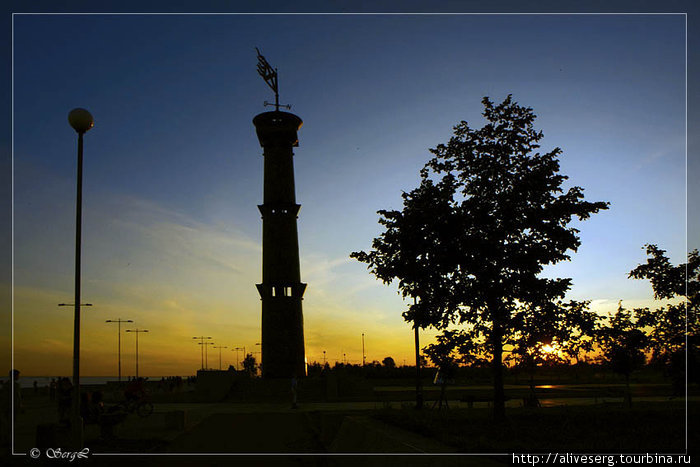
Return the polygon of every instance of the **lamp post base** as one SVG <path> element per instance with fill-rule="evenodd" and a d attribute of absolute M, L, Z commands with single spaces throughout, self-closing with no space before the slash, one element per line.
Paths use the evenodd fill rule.
<path fill-rule="evenodd" d="M 83 425 L 83 417 L 78 417 L 72 420 L 71 426 L 71 430 L 73 446 L 72 446 L 77 452 L 83 449 L 84 440 Z"/>

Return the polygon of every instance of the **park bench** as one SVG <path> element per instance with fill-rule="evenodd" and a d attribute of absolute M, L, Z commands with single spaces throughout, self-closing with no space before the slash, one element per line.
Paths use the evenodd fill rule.
<path fill-rule="evenodd" d="M 476 396 L 472 394 L 465 394 L 458 400 L 461 402 L 466 402 L 468 407 L 469 408 L 473 408 L 475 402 L 485 402 L 489 404 L 489 407 L 493 402 L 493 397 L 484 397 Z M 506 397 L 504 400 L 506 403 L 511 398 Z"/>

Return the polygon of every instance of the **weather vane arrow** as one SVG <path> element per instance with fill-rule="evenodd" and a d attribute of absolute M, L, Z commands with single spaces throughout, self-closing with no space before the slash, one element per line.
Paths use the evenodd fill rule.
<path fill-rule="evenodd" d="M 277 69 L 273 69 L 271 65 L 270 65 L 257 47 L 255 47 L 258 59 L 257 70 L 266 83 L 275 93 L 275 104 L 264 102 L 264 106 L 270 105 L 274 105 L 277 111 L 279 111 L 280 106 L 291 110 L 291 105 L 280 105 L 279 102 L 278 74 Z"/>

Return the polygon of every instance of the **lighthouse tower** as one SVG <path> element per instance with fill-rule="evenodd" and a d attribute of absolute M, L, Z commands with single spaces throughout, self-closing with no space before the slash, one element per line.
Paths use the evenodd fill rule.
<path fill-rule="evenodd" d="M 275 92 L 275 110 L 257 115 L 253 120 L 259 142 L 263 149 L 264 165 L 264 179 L 263 204 L 258 206 L 262 216 L 263 236 L 262 283 L 256 285 L 262 301 L 262 372 L 264 378 L 287 378 L 304 376 L 306 372 L 302 306 L 302 299 L 307 284 L 301 282 L 297 226 L 297 221 L 300 205 L 296 204 L 293 161 L 293 148 L 298 146 L 297 132 L 302 125 L 302 120 L 296 115 L 279 110 L 277 75 L 258 51 L 258 71 Z"/>

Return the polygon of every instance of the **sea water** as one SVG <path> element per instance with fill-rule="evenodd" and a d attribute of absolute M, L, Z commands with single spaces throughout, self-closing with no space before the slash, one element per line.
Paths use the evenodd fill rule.
<path fill-rule="evenodd" d="M 72 375 L 48 376 L 24 376 L 20 375 L 19 381 L 22 388 L 32 388 L 35 380 L 39 388 L 44 387 L 48 387 L 52 379 L 56 379 L 57 380 L 62 377 L 68 377 L 72 381 Z M 80 385 L 104 385 L 111 381 L 118 382 L 118 376 L 80 376 Z M 150 381 L 158 381 L 162 378 L 159 376 L 157 377 L 145 377 Z M 9 380 L 9 376 L 5 376 L 0 379 L 3 383 L 7 383 Z M 124 382 L 128 381 L 128 376 L 122 376 L 122 381 Z M 188 377 L 184 376 L 181 378 L 185 379 Z"/>

